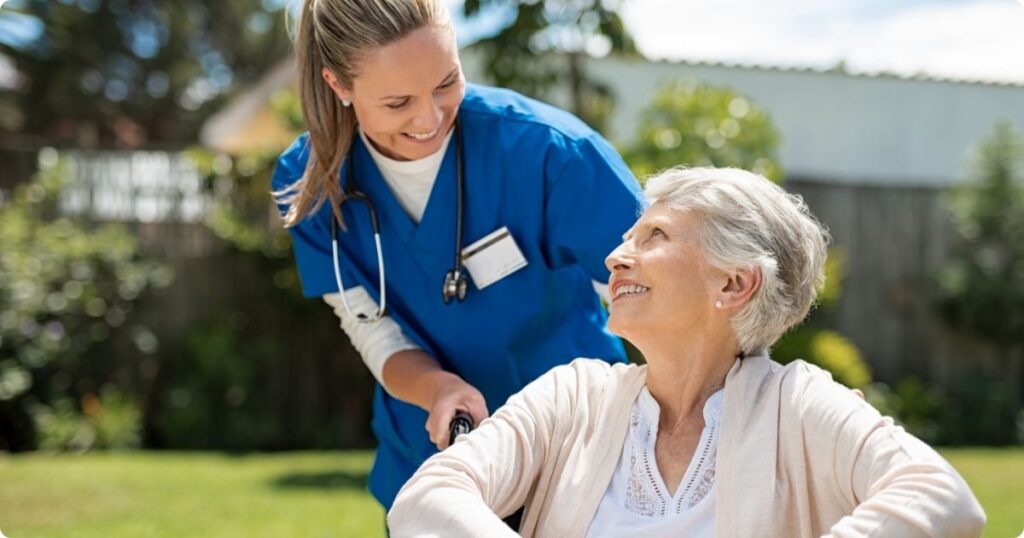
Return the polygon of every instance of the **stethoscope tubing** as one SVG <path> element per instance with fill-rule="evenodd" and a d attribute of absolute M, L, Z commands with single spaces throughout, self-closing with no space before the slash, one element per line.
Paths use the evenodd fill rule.
<path fill-rule="evenodd" d="M 387 314 L 386 304 L 385 268 L 379 229 L 376 218 L 375 211 L 364 195 L 353 193 L 352 199 L 363 202 L 368 208 L 371 213 L 371 220 L 374 230 L 374 237 L 378 263 L 379 286 L 380 292 L 380 304 L 376 313 L 372 316 L 354 313 L 347 300 L 339 263 L 339 251 L 337 237 L 337 224 L 332 220 L 332 258 L 335 278 L 344 307 L 348 314 L 360 322 L 370 322 L 378 320 Z"/>
<path fill-rule="evenodd" d="M 376 313 L 372 315 L 356 314 L 352 309 L 345 295 L 345 289 L 340 269 L 340 252 L 337 239 L 338 218 L 332 214 L 331 234 L 332 238 L 332 259 L 335 278 L 344 308 L 348 314 L 358 321 L 367 323 L 376 321 L 387 315 L 386 305 L 385 268 L 379 225 L 373 204 L 365 194 L 357 190 L 355 184 L 354 164 L 350 153 L 348 160 L 349 182 L 345 196 L 339 205 L 339 212 L 344 204 L 349 201 L 360 201 L 369 209 L 374 236 L 378 265 L 380 304 Z M 454 268 L 447 274 L 443 291 L 444 301 L 447 305 L 451 297 L 447 296 L 449 276 L 458 284 L 461 279 L 462 293 L 453 295 L 461 301 L 465 295 L 465 278 L 462 273 L 463 184 L 463 144 L 461 128 L 457 117 L 454 126 L 456 133 L 456 184 L 457 198 L 455 252 Z"/>

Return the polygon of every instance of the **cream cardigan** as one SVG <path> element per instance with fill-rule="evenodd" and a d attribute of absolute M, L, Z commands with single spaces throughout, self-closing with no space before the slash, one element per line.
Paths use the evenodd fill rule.
<path fill-rule="evenodd" d="M 716 469 L 716 537 L 979 536 L 984 525 L 985 515 L 963 479 L 937 453 L 898 427 L 819 368 L 799 361 L 784 367 L 762 356 L 738 360 L 726 377 L 722 426 Z M 451 447 L 427 460 L 401 490 L 387 518 L 392 536 L 494 537 L 515 535 L 500 519 L 526 504 L 521 530 L 524 536 L 567 538 L 584 536 L 613 472 L 626 435 L 630 410 L 646 378 L 646 366 L 609 365 L 601 361 L 581 359 L 550 371 L 510 398 L 506 405 Z"/>

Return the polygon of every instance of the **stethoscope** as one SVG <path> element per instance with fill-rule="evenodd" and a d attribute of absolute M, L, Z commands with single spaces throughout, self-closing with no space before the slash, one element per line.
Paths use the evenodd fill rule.
<path fill-rule="evenodd" d="M 339 227 L 338 218 L 333 212 L 331 230 L 334 274 L 344 307 L 348 314 L 361 322 L 373 322 L 387 315 L 386 304 L 385 268 L 380 236 L 380 229 L 374 206 L 366 194 L 356 188 L 353 156 L 351 148 L 347 157 L 348 169 L 346 191 L 338 209 L 339 215 L 345 203 L 352 201 L 361 202 L 368 209 L 374 236 L 378 264 L 380 304 L 376 313 L 371 316 L 361 313 L 357 314 L 351 309 L 344 292 L 345 288 L 342 280 L 339 262 L 340 257 L 337 239 L 337 231 Z M 454 125 L 456 141 L 456 182 L 457 200 L 454 267 L 446 272 L 443 283 L 442 296 L 444 304 L 450 304 L 453 299 L 464 300 L 468 289 L 467 278 L 462 269 L 462 231 L 464 174 L 463 169 L 463 142 L 461 129 L 457 118 Z"/>

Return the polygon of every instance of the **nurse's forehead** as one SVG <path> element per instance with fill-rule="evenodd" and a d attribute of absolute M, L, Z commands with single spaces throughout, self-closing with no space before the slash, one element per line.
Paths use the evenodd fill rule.
<path fill-rule="evenodd" d="M 366 52 L 356 64 L 352 88 L 375 98 L 390 95 L 404 96 L 433 88 L 444 81 L 453 72 L 457 73 L 459 69 L 458 51 L 453 37 L 448 30 L 436 27 L 424 27 L 411 33 L 400 40 Z"/>

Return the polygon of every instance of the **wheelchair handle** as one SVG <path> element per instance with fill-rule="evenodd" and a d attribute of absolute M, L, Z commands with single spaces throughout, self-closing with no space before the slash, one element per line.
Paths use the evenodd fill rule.
<path fill-rule="evenodd" d="M 449 430 L 450 434 L 449 441 L 449 446 L 455 442 L 456 438 L 460 435 L 468 433 L 474 428 L 474 423 L 471 415 L 462 411 L 458 411 L 455 415 L 450 423 Z"/>

